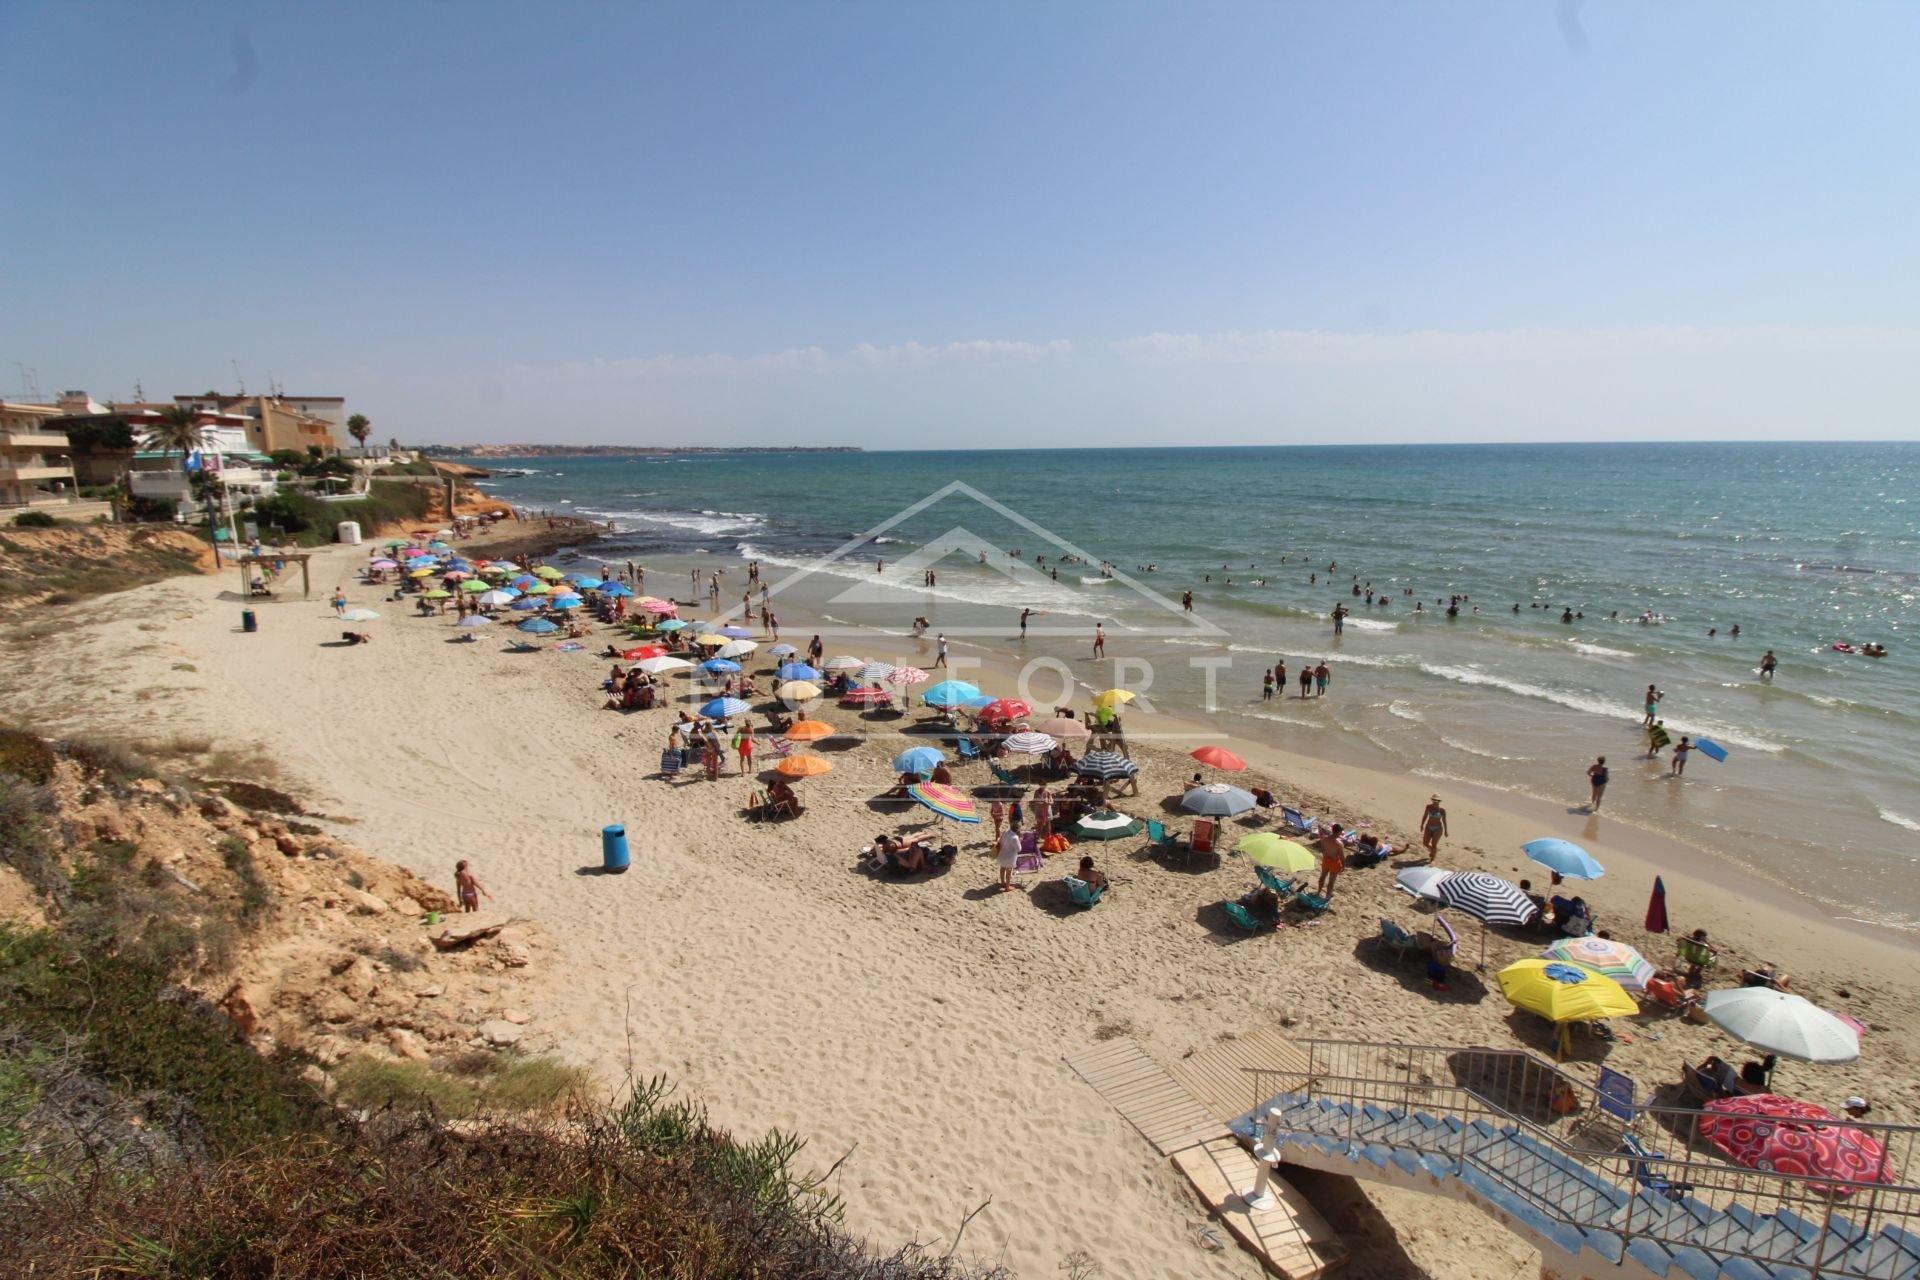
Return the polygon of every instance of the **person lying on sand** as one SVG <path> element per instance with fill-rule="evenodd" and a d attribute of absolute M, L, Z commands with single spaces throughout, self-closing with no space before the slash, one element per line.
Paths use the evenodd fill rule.
<path fill-rule="evenodd" d="M 371 642 L 372 638 L 370 634 L 344 630 L 341 634 L 345 644 L 352 646 Z"/>

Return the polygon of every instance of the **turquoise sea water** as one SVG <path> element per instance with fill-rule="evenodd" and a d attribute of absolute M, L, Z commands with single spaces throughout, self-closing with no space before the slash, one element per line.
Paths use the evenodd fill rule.
<path fill-rule="evenodd" d="M 613 520 L 622 532 L 589 554 L 649 566 L 649 590 L 694 594 L 691 573 L 726 567 L 724 604 L 739 603 L 742 558 L 758 558 L 770 580 L 835 556 L 805 581 L 809 609 L 898 633 L 917 614 L 966 645 L 1067 660 L 1080 684 L 1105 688 L 1113 673 L 1088 658 L 1093 622 L 1107 625 L 1110 655 L 1153 662 L 1152 697 L 1189 714 L 1205 706 L 1211 661 L 1214 712 L 1236 732 L 1445 780 L 1461 779 L 1575 804 L 1585 799 L 1585 765 L 1606 753 L 1614 771 L 1606 811 L 1726 854 L 1862 918 L 1909 928 L 1920 918 L 1920 544 L 1920 444 L 1630 445 L 1016 451 L 490 460 L 528 471 L 487 482 L 503 498 Z M 1681 784 L 1643 757 L 1639 704 L 1647 683 L 1661 686 L 1668 729 L 1713 738 L 1732 753 L 1724 765 L 1695 756 Z M 1283 658 L 1293 675 L 1304 658 L 1327 660 L 1335 675 L 1327 700 L 1261 699 L 1260 671 Z M 1833 642 L 1887 644 L 1885 660 L 1833 651 Z M 896 522 L 897 515 L 959 480 L 998 506 L 959 489 Z M 1022 644 L 1014 621 L 1022 607 L 1044 612 Z M 1327 615 L 1337 602 L 1353 610 L 1344 635 L 1335 637 Z M 1189 589 L 1209 631 L 1195 627 L 1176 602 Z M 1781 664 L 1770 686 L 1755 671 L 1769 647 Z M 1351 595 L 1356 573 L 1386 604 Z M 1063 543 L 1092 563 L 1060 565 Z M 1469 598 L 1456 618 L 1443 611 L 1454 594 Z"/>

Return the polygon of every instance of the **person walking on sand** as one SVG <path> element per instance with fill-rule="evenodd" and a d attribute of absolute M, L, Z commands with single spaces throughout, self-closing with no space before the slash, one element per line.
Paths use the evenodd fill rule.
<path fill-rule="evenodd" d="M 1599 756 L 1587 771 L 1591 789 L 1588 811 L 1598 812 L 1610 777 L 1605 756 Z"/>
<path fill-rule="evenodd" d="M 348 602 L 341 587 L 337 587 L 330 603 L 337 616 L 344 612 Z"/>
<path fill-rule="evenodd" d="M 740 775 L 745 776 L 750 772 L 754 747 L 754 736 L 751 724 L 743 724 L 736 735 L 734 744 L 739 760 Z"/>
<path fill-rule="evenodd" d="M 1093 644 L 1092 656 L 1097 659 L 1103 657 L 1106 639 L 1102 624 L 1096 623 L 1096 629 Z"/>
<path fill-rule="evenodd" d="M 1765 681 L 1772 681 L 1777 667 L 1778 661 L 1773 650 L 1767 649 L 1760 663 L 1759 670 L 1760 678 Z"/>
<path fill-rule="evenodd" d="M 489 903 L 493 901 L 490 892 L 486 891 L 472 871 L 468 860 L 462 859 L 457 861 L 455 875 L 457 894 L 462 913 L 473 913 L 479 911 L 479 898 L 485 896 Z"/>
<path fill-rule="evenodd" d="M 1664 696 L 1652 683 L 1647 688 L 1644 700 L 1644 712 L 1643 727 L 1649 727 L 1653 726 L 1658 707 Z"/>
<path fill-rule="evenodd" d="M 1318 896 L 1330 898 L 1334 890 L 1335 884 L 1345 867 L 1345 848 L 1342 838 L 1345 830 L 1341 824 L 1334 823 L 1316 838 L 1315 843 L 1320 855 L 1321 869 L 1315 892 Z"/>
<path fill-rule="evenodd" d="M 1021 848 L 1021 840 L 1017 829 L 1009 827 L 999 833 L 997 843 L 997 861 L 999 872 L 1000 888 L 1003 893 L 1014 891 L 1012 877 L 1017 864 Z"/>
<path fill-rule="evenodd" d="M 994 831 L 996 841 L 1002 833 L 1006 812 L 1005 806 L 1001 800 L 996 799 L 991 804 L 989 814 Z"/>
<path fill-rule="evenodd" d="M 948 666 L 948 642 L 943 632 L 936 636 L 936 645 L 937 649 L 935 667 L 943 668 Z"/>
<path fill-rule="evenodd" d="M 1437 861 L 1440 839 L 1448 833 L 1447 815 L 1437 794 L 1432 796 L 1420 819 L 1421 841 L 1428 854 L 1428 863 Z"/>
<path fill-rule="evenodd" d="M 1330 677 L 1330 670 L 1324 658 L 1314 670 L 1314 674 L 1317 696 L 1325 697 Z"/>
<path fill-rule="evenodd" d="M 1689 737 L 1684 734 L 1674 746 L 1670 769 L 1672 775 L 1677 777 L 1684 774 L 1688 754 L 1695 749 Z"/>

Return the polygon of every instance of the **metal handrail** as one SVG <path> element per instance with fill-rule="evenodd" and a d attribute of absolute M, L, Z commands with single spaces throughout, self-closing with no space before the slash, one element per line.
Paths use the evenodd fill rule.
<path fill-rule="evenodd" d="M 1857 1274 L 1826 1259 L 1833 1220 L 1844 1194 L 1848 1222 L 1871 1236 L 1879 1219 L 1909 1220 L 1920 1216 L 1920 1187 L 1837 1178 L 1812 1179 L 1718 1163 L 1694 1163 L 1699 1110 L 1636 1105 L 1633 1112 L 1685 1120 L 1685 1138 L 1680 1159 L 1651 1148 L 1645 1156 L 1573 1145 L 1545 1125 L 1459 1080 L 1459 1057 L 1500 1063 L 1497 1080 L 1512 1095 L 1517 1070 L 1521 1096 L 1537 1096 L 1549 1081 L 1601 1098 L 1595 1086 L 1524 1050 L 1359 1041 L 1301 1040 L 1309 1061 L 1301 1068 L 1246 1067 L 1255 1089 L 1254 1110 L 1276 1091 L 1262 1087 L 1267 1077 L 1300 1082 L 1292 1091 L 1416 1108 L 1460 1118 L 1491 1114 L 1526 1130 L 1541 1144 L 1595 1167 L 1595 1172 L 1631 1191 L 1622 1222 L 1611 1200 L 1601 1215 L 1578 1216 L 1541 1194 L 1539 1189 L 1479 1159 L 1474 1167 L 1545 1205 L 1550 1218 L 1573 1226 L 1617 1231 L 1625 1244 L 1636 1237 L 1700 1248 L 1692 1238 L 1633 1223 L 1642 1183 L 1657 1170 L 1672 1184 L 1712 1198 L 1762 1209 L 1812 1208 L 1820 1231 L 1813 1261 L 1798 1263 L 1816 1277 Z M 1909 1158 L 1920 1126 L 1833 1122 L 1837 1125 L 1875 1133 L 1882 1141 L 1882 1172 L 1889 1167 L 1896 1141 L 1904 1138 Z M 1466 1165 L 1468 1128 L 1463 1124 L 1450 1141 L 1432 1148 Z M 1348 1108 L 1345 1140 L 1352 1149 L 1361 1112 Z M 1782 1259 L 1721 1245 L 1719 1251 L 1771 1263 Z M 1354 1075 L 1384 1054 L 1397 1060 L 1392 1067 Z M 1457 1074 L 1446 1081 L 1425 1068 L 1443 1063 Z"/>

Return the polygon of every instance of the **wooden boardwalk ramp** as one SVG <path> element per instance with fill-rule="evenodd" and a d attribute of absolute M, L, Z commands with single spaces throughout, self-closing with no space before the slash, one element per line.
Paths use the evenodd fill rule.
<path fill-rule="evenodd" d="M 1257 1172 L 1255 1160 L 1237 1139 L 1217 1138 L 1174 1154 L 1173 1163 L 1189 1178 L 1203 1202 L 1247 1250 L 1260 1258 L 1268 1270 L 1289 1280 L 1305 1280 L 1348 1261 L 1349 1250 L 1315 1207 L 1283 1178 L 1274 1175 L 1268 1184 L 1273 1207 L 1255 1210 L 1241 1194 L 1253 1186 Z"/>
<path fill-rule="evenodd" d="M 1121 1113 L 1163 1156 L 1226 1134 L 1223 1118 L 1213 1116 L 1131 1039 L 1117 1038 L 1096 1045 L 1067 1059 L 1069 1066 Z"/>

